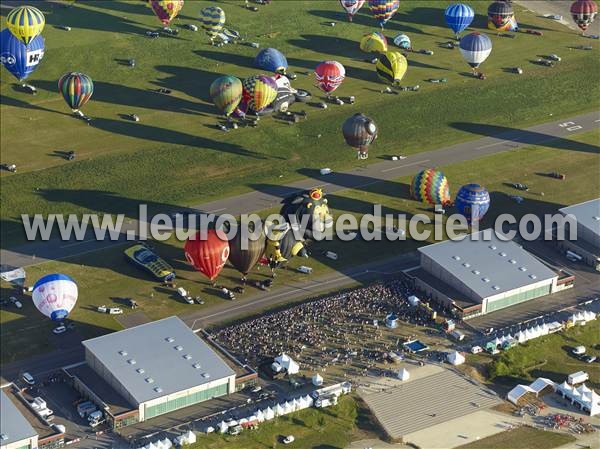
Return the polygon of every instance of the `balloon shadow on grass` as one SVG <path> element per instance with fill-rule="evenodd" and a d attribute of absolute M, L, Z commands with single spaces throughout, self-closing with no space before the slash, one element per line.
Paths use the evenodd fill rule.
<path fill-rule="evenodd" d="M 417 28 L 405 24 L 400 20 L 398 20 L 398 13 L 393 18 L 386 23 L 384 27 L 384 33 L 392 31 L 399 31 L 416 34 L 428 34 Z M 308 14 L 325 19 L 328 21 L 347 21 L 347 16 L 344 11 L 318 10 L 309 10 Z M 365 26 L 374 29 L 380 30 L 380 26 L 369 12 L 365 13 L 360 12 L 354 16 L 352 23 Z"/>

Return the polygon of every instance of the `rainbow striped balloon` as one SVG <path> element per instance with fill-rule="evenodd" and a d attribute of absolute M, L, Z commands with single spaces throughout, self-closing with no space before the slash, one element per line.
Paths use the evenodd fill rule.
<path fill-rule="evenodd" d="M 399 7 L 399 0 L 369 0 L 368 4 L 371 11 L 374 17 L 377 21 L 383 30 L 385 24 L 390 20 L 397 11 Z"/>
<path fill-rule="evenodd" d="M 58 82 L 58 88 L 69 107 L 75 112 L 85 105 L 92 96 L 94 89 L 93 81 L 90 77 L 82 73 L 75 72 L 71 72 L 63 75 Z"/>
<path fill-rule="evenodd" d="M 273 78 L 265 75 L 256 75 L 245 79 L 243 82 L 243 98 L 247 104 L 248 109 L 258 112 L 262 111 L 277 98 L 277 85 Z"/>
<path fill-rule="evenodd" d="M 434 169 L 428 169 L 420 171 L 413 179 L 411 186 L 411 195 L 415 200 L 432 205 L 444 205 L 451 202 L 449 186 L 447 179 L 442 172 Z"/>

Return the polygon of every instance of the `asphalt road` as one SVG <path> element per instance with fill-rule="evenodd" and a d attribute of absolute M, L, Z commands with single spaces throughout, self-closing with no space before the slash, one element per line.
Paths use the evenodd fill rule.
<path fill-rule="evenodd" d="M 318 169 L 307 170 L 308 178 L 290 185 L 270 186 L 261 191 L 255 191 L 241 195 L 204 204 L 188 209 L 188 211 L 222 214 L 227 213 L 234 215 L 255 212 L 273 207 L 279 204 L 281 199 L 295 192 L 317 186 L 321 186 L 329 193 L 351 188 L 355 189 L 413 174 L 424 168 L 442 166 L 474 159 L 529 145 L 546 145 L 578 151 L 600 152 L 600 147 L 591 145 L 577 144 L 567 138 L 572 134 L 600 128 L 600 112 L 597 111 L 568 119 L 553 121 L 525 129 L 506 128 L 490 125 L 456 124 L 466 131 L 485 136 L 494 135 L 440 149 L 416 154 L 402 160 L 395 161 L 387 160 L 346 172 L 334 173 L 324 176 L 319 175 Z M 24 267 L 50 260 L 59 260 L 100 250 L 127 240 L 129 234 L 134 241 L 138 222 L 131 220 L 124 226 L 117 240 L 96 240 L 91 228 L 83 240 L 64 241 L 57 239 L 33 242 L 10 249 L 1 249 L 0 256 L 3 264 L 18 267 Z"/>
<path fill-rule="evenodd" d="M 576 31 L 581 32 L 572 19 L 570 12 L 570 8 L 573 1 L 571 0 L 566 1 L 562 0 L 543 1 L 537 0 L 516 0 L 517 3 L 526 8 L 537 13 L 542 16 L 549 15 L 559 15 L 564 18 L 559 22 Z M 600 20 L 596 20 L 586 31 L 586 35 L 596 35 L 600 34 Z"/>

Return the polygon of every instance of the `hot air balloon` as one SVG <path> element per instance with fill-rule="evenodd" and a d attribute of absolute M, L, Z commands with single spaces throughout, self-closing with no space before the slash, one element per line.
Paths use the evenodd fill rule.
<path fill-rule="evenodd" d="M 225 116 L 229 117 L 239 104 L 242 98 L 242 93 L 243 89 L 242 82 L 237 78 L 233 76 L 222 76 L 213 81 L 210 87 L 210 95 L 215 105 Z"/>
<path fill-rule="evenodd" d="M 408 63 L 405 57 L 400 52 L 394 51 L 388 51 L 379 57 L 376 66 L 376 70 L 379 77 L 382 81 L 392 84 L 399 84 L 406 73 L 408 67 Z"/>
<path fill-rule="evenodd" d="M 20 81 L 26 79 L 37 67 L 44 55 L 44 38 L 40 35 L 35 37 L 27 47 L 6 28 L 0 34 L 0 60 L 6 69 Z"/>
<path fill-rule="evenodd" d="M 63 75 L 58 82 L 58 88 L 67 104 L 74 112 L 78 112 L 80 108 L 84 106 L 93 94 L 94 87 L 93 82 L 90 77 L 82 73 L 75 72 L 71 72 Z"/>
<path fill-rule="evenodd" d="M 7 27 L 13 35 L 26 45 L 27 45 L 37 36 L 41 34 L 45 24 L 45 19 L 43 13 L 37 8 L 30 6 L 19 6 L 8 12 L 6 20 Z"/>
<path fill-rule="evenodd" d="M 468 64 L 472 67 L 473 71 L 481 65 L 489 56 L 492 50 L 492 43 L 489 37 L 486 35 L 475 32 L 463 37 L 460 41 L 459 48 L 461 53 Z"/>
<path fill-rule="evenodd" d="M 273 276 L 275 276 L 275 269 L 288 261 L 295 256 L 304 257 L 309 257 L 303 240 L 295 236 L 294 232 L 288 223 L 283 224 L 268 226 L 266 234 L 265 259 L 267 260 Z"/>
<path fill-rule="evenodd" d="M 503 1 L 495 1 L 488 7 L 488 28 L 497 31 L 517 31 L 518 27 L 512 6 L 509 2 Z"/>
<path fill-rule="evenodd" d="M 347 13 L 349 21 L 352 23 L 353 17 L 364 4 L 366 0 L 340 0 L 340 3 Z"/>
<path fill-rule="evenodd" d="M 455 201 L 455 205 L 459 213 L 464 216 L 468 223 L 480 221 L 484 216 L 488 210 L 490 205 L 490 197 L 489 193 L 485 188 L 478 184 L 468 184 L 461 187 L 458 192 Z"/>
<path fill-rule="evenodd" d="M 573 19 L 579 28 L 585 33 L 591 23 L 595 20 L 598 10 L 597 6 L 595 2 L 591 0 L 579 0 L 574 2 L 571 6 L 570 11 Z"/>
<path fill-rule="evenodd" d="M 246 277 L 251 269 L 255 266 L 264 254 L 266 241 L 262 228 L 256 232 L 254 228 L 248 228 L 247 236 L 254 233 L 256 238 L 246 238 L 246 236 L 238 227 L 236 234 L 229 242 L 230 253 L 228 260 L 233 267 L 242 274 L 242 281 L 246 282 Z M 241 226 L 246 226 L 242 222 Z M 241 241 L 244 237 L 245 242 Z M 244 247 L 243 242 L 246 246 Z"/>
<path fill-rule="evenodd" d="M 149 0 L 150 6 L 155 14 L 164 26 L 169 26 L 170 22 L 176 17 L 183 7 L 184 3 L 184 0 Z"/>
<path fill-rule="evenodd" d="M 361 113 L 356 113 L 345 121 L 342 127 L 343 136 L 347 144 L 357 150 L 359 159 L 367 159 L 368 155 L 369 145 L 377 138 L 378 128 L 373 120 Z"/>
<path fill-rule="evenodd" d="M 289 196 L 282 201 L 283 205 L 280 212 L 284 219 L 292 225 L 305 226 L 304 238 L 313 238 L 315 232 L 321 234 L 333 226 L 333 218 L 329 209 L 328 202 L 321 188 L 313 188 L 313 189 L 305 191 Z"/>
<path fill-rule="evenodd" d="M 401 48 L 407 50 L 412 48 L 410 37 L 405 34 L 400 34 L 395 37 L 393 41 L 395 45 Z"/>
<path fill-rule="evenodd" d="M 63 274 L 49 274 L 39 279 L 33 286 L 32 298 L 35 306 L 42 314 L 50 318 L 54 321 L 61 321 L 65 319 L 75 306 L 78 296 L 78 287 L 74 280 L 68 276 Z"/>
<path fill-rule="evenodd" d="M 387 39 L 381 32 L 377 31 L 364 35 L 361 39 L 360 44 L 360 48 L 363 52 L 372 53 L 385 53 L 388 48 L 388 44 Z"/>
<path fill-rule="evenodd" d="M 457 4 L 452 4 L 447 7 L 445 11 L 445 19 L 447 24 L 454 32 L 457 39 L 460 33 L 470 26 L 474 18 L 474 10 L 468 5 L 459 3 Z"/>
<path fill-rule="evenodd" d="M 200 13 L 200 18 L 201 26 L 205 31 L 212 43 L 213 40 L 222 29 L 226 21 L 225 12 L 219 7 L 214 6 L 210 6 L 203 9 Z"/>
<path fill-rule="evenodd" d="M 345 78 L 345 69 L 343 65 L 336 61 L 324 61 L 317 66 L 315 70 L 315 84 L 317 87 L 328 95 L 337 89 L 341 85 Z"/>
<path fill-rule="evenodd" d="M 246 105 L 246 109 L 256 112 L 260 112 L 275 100 L 277 96 L 277 85 L 274 79 L 266 75 L 261 74 L 246 78 L 243 82 L 243 99 Z"/>
<path fill-rule="evenodd" d="M 451 201 L 448 181 L 442 172 L 434 169 L 425 169 L 416 174 L 412 181 L 411 188 L 411 195 L 415 200 L 432 205 L 445 205 L 450 203 Z"/>
<path fill-rule="evenodd" d="M 371 11 L 378 23 L 383 30 L 385 24 L 388 22 L 397 11 L 399 7 L 399 0 L 369 0 L 368 4 Z"/>
<path fill-rule="evenodd" d="M 213 281 L 219 274 L 223 268 L 230 254 L 230 249 L 228 240 L 224 232 L 220 230 L 211 229 L 206 232 L 206 239 L 203 240 L 200 231 L 194 238 L 187 240 L 184 246 L 185 256 L 189 263 L 198 271 L 205 275 L 209 280 Z"/>
<path fill-rule="evenodd" d="M 265 48 L 258 53 L 255 59 L 255 66 L 260 69 L 265 71 L 277 73 L 281 74 L 285 74 L 288 68 L 288 63 L 286 58 L 279 50 L 272 48 Z"/>

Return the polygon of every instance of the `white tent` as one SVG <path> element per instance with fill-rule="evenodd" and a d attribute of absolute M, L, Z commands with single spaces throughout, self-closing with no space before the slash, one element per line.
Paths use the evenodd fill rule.
<path fill-rule="evenodd" d="M 229 427 L 224 421 L 222 421 L 218 424 L 219 432 L 222 433 L 226 433 Z"/>
<path fill-rule="evenodd" d="M 261 423 L 265 421 L 265 416 L 262 410 L 258 410 L 256 413 L 256 418 L 259 423 Z"/>
<path fill-rule="evenodd" d="M 544 389 L 549 386 L 550 387 L 554 390 L 556 390 L 556 384 L 552 381 L 550 379 L 544 378 L 538 378 L 532 383 L 528 386 L 535 392 L 536 395 Z"/>
<path fill-rule="evenodd" d="M 526 341 L 526 338 L 525 334 L 521 331 L 520 331 L 515 335 L 515 339 L 520 343 L 522 343 Z"/>
<path fill-rule="evenodd" d="M 583 313 L 583 311 L 582 313 L 581 311 L 576 314 L 576 320 L 579 321 L 585 321 L 585 317 Z"/>
<path fill-rule="evenodd" d="M 590 311 L 584 311 L 584 317 L 586 321 L 591 321 L 596 319 L 596 315 L 594 312 Z"/>
<path fill-rule="evenodd" d="M 294 398 L 291 403 L 293 408 L 293 411 L 299 410 L 300 408 L 298 400 Z"/>
<path fill-rule="evenodd" d="M 323 378 L 317 373 L 312 377 L 312 381 L 313 385 L 317 386 L 321 386 L 323 383 Z"/>
<path fill-rule="evenodd" d="M 274 410 L 270 407 L 267 407 L 263 412 L 265 420 L 268 421 L 274 419 L 275 415 L 275 414 Z"/>
<path fill-rule="evenodd" d="M 402 368 L 398 373 L 398 379 L 402 381 L 405 381 L 409 380 L 410 376 L 410 375 L 409 371 L 405 368 Z"/>
<path fill-rule="evenodd" d="M 275 358 L 275 363 L 279 364 L 289 375 L 297 374 L 299 371 L 299 365 L 290 357 L 287 354 L 283 353 L 281 355 Z"/>
<path fill-rule="evenodd" d="M 173 444 L 170 439 L 169 439 L 165 437 L 161 442 L 164 449 L 170 449 L 173 445 Z"/>
<path fill-rule="evenodd" d="M 557 387 L 560 392 L 568 393 L 572 391 L 573 387 L 565 381 Z"/>
<path fill-rule="evenodd" d="M 196 443 L 197 439 L 197 438 L 194 432 L 190 430 L 185 434 L 185 435 L 187 442 L 187 444 L 192 444 Z"/>
<path fill-rule="evenodd" d="M 313 406 L 314 402 L 313 398 L 310 395 L 306 394 L 308 395 L 304 396 L 304 400 L 306 401 L 307 405 L 307 407 L 309 407 Z"/>
<path fill-rule="evenodd" d="M 454 351 L 454 352 L 448 354 L 447 357 L 448 362 L 456 366 L 465 363 L 465 357 L 460 353 L 458 351 Z"/>
<path fill-rule="evenodd" d="M 284 412 L 286 414 L 290 413 L 294 411 L 294 409 L 291 403 L 287 401 L 286 401 L 283 406 Z"/>
<path fill-rule="evenodd" d="M 277 404 L 274 409 L 275 415 L 276 416 L 281 416 L 285 414 L 284 408 L 279 404 Z"/>
<path fill-rule="evenodd" d="M 535 392 L 528 386 L 519 384 L 511 390 L 509 392 L 507 395 L 507 399 L 514 404 L 517 405 L 519 399 L 524 395 L 529 392 L 531 393 Z"/>
<path fill-rule="evenodd" d="M 247 423 L 249 419 L 247 418 L 241 418 L 238 423 L 240 425 L 245 424 Z"/>
<path fill-rule="evenodd" d="M 305 398 L 301 396 L 301 397 L 297 399 L 297 410 L 301 410 L 307 408 L 308 406 L 307 402 Z"/>

